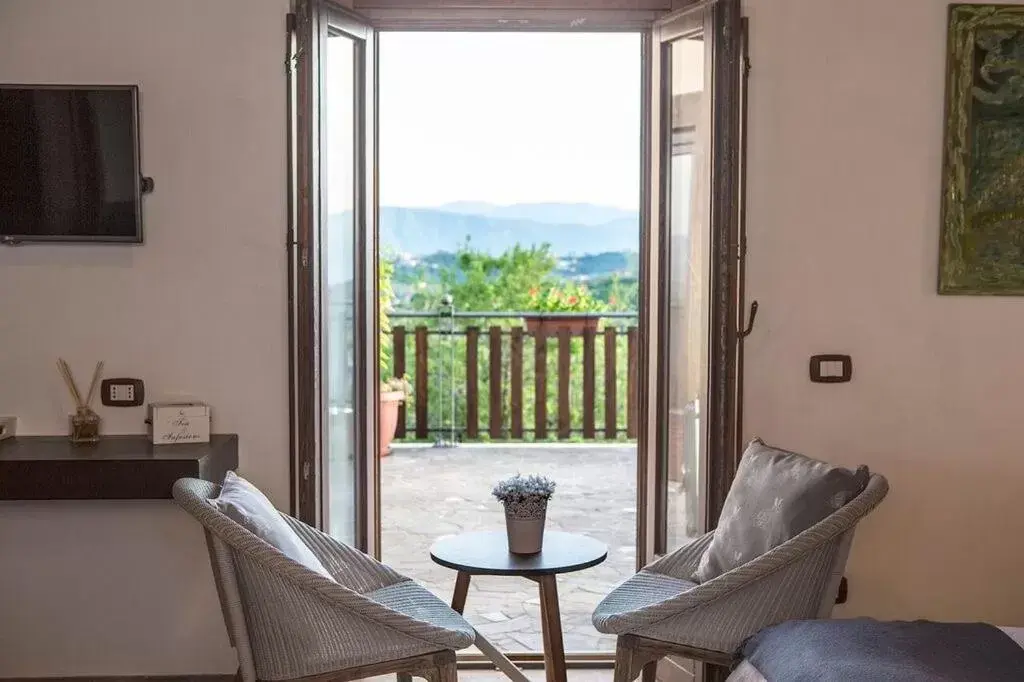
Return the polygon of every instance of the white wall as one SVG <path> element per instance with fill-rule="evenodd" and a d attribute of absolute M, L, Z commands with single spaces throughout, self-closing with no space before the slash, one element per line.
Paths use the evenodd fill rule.
<path fill-rule="evenodd" d="M 98 359 L 106 360 L 107 374 L 142 377 L 150 399 L 183 393 L 201 397 L 213 404 L 216 431 L 240 433 L 241 467 L 281 505 L 288 505 L 287 377 L 284 23 L 288 0 L 0 0 L 0 82 L 53 83 L 137 83 L 141 90 L 143 172 L 155 178 L 156 191 L 144 200 L 146 243 L 142 246 L 29 246 L 0 250 L 0 414 L 20 414 L 23 434 L 64 433 L 71 404 L 53 366 L 57 355 L 67 359 L 84 382 Z M 235 663 L 222 625 L 200 530 L 170 503 L 4 503 L 0 515 L 0 676 L 169 674 L 234 671 Z M 101 408 L 106 433 L 143 432 L 143 409 Z"/>
<path fill-rule="evenodd" d="M 947 0 L 748 0 L 751 34 L 748 297 L 762 303 L 757 326 L 747 345 L 745 431 L 773 442 L 845 464 L 865 463 L 890 478 L 891 496 L 859 532 L 850 563 L 851 602 L 843 613 L 905 618 L 984 619 L 1006 624 L 1024 625 L 1024 510 L 1024 456 L 1020 436 L 1021 386 L 1024 381 L 1024 300 L 937 296 L 936 289 L 939 238 Z M 824 352 L 851 353 L 855 376 L 849 385 L 812 385 L 807 378 L 808 356 Z"/>

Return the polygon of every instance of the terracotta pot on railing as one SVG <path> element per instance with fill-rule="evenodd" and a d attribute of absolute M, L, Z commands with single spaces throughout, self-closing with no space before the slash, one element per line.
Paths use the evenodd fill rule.
<path fill-rule="evenodd" d="M 523 318 L 526 325 L 527 333 L 534 334 L 542 333 L 547 336 L 556 336 L 563 331 L 567 331 L 571 335 L 581 335 L 587 330 L 594 330 L 598 328 L 601 317 L 600 315 L 587 316 L 569 315 L 560 315 L 553 313 L 549 314 L 528 315 Z"/>
<path fill-rule="evenodd" d="M 405 393 L 400 391 L 386 392 L 380 394 L 379 419 L 379 443 L 380 447 L 379 454 L 382 458 L 391 454 L 391 445 L 396 432 L 400 407 L 405 398 Z"/>

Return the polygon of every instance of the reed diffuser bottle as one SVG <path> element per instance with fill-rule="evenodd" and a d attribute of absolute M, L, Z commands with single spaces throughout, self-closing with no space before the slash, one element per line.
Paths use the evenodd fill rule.
<path fill-rule="evenodd" d="M 98 442 L 100 436 L 101 418 L 90 406 L 103 369 L 103 361 L 97 363 L 88 392 L 84 400 L 75 382 L 69 366 L 62 358 L 57 360 L 58 369 L 67 386 L 76 405 L 76 412 L 69 416 L 69 436 L 72 444 L 94 444 Z"/>

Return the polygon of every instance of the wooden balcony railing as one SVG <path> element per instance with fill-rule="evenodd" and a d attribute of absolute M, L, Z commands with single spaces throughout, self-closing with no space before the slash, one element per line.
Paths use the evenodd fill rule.
<path fill-rule="evenodd" d="M 414 390 L 400 412 L 396 438 L 472 440 L 616 439 L 637 437 L 637 387 L 639 342 L 634 313 L 590 316 L 592 326 L 575 333 L 563 328 L 555 334 L 525 329 L 519 314 L 465 313 L 442 315 L 392 313 L 392 375 L 408 377 Z M 491 323 L 502 318 L 514 321 L 503 326 Z"/>

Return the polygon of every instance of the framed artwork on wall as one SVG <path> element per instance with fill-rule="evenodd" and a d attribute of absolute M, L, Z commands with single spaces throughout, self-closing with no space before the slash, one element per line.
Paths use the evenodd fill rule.
<path fill-rule="evenodd" d="M 1024 295 L 1024 6 L 955 4 L 950 7 L 941 237 L 939 280 L 939 294 L 994 295 Z"/>

